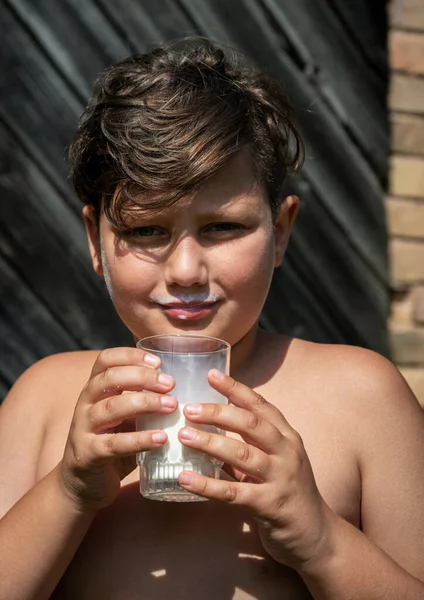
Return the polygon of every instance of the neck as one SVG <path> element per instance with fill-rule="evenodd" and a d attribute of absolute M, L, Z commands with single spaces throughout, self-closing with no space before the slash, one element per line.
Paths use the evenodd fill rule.
<path fill-rule="evenodd" d="M 231 357 L 230 374 L 236 379 L 243 380 L 243 374 L 247 372 L 254 364 L 258 340 L 261 334 L 261 330 L 259 328 L 258 323 L 255 323 L 251 330 L 240 340 L 232 346 L 231 353 Z"/>

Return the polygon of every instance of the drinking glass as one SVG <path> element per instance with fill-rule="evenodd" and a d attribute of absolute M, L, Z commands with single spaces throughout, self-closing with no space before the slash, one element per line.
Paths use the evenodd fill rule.
<path fill-rule="evenodd" d="M 230 345 L 224 341 L 216 338 L 198 335 L 159 335 L 146 338 L 137 342 L 137 347 L 159 357 L 161 361 L 159 370 L 173 377 L 176 384 L 171 393 L 178 400 L 178 407 L 174 413 L 168 415 L 158 414 L 147 414 L 137 418 L 137 430 L 162 429 L 168 434 L 168 440 L 162 447 L 137 454 L 137 461 L 140 467 L 140 493 L 147 498 L 164 501 L 186 502 L 207 500 L 181 487 L 178 482 L 178 476 L 184 469 L 215 478 L 219 478 L 222 462 L 199 451 L 183 446 L 178 439 L 178 431 L 187 425 L 199 429 L 216 433 L 225 434 L 221 429 L 208 425 L 198 425 L 186 420 L 183 411 L 184 405 L 191 403 L 215 403 L 226 404 L 228 400 L 209 385 L 207 378 L 208 371 L 214 368 L 228 374 L 230 359 Z"/>

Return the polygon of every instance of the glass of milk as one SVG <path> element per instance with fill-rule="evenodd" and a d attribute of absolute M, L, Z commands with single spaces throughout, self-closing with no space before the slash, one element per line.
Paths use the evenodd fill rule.
<path fill-rule="evenodd" d="M 159 335 L 143 339 L 137 343 L 137 347 L 161 358 L 160 370 L 174 378 L 176 385 L 170 393 L 178 400 L 178 409 L 170 415 L 158 414 L 147 414 L 137 418 L 137 430 L 161 429 L 167 432 L 169 438 L 165 445 L 157 449 L 137 454 L 137 461 L 140 467 L 140 491 L 143 496 L 154 500 L 184 502 L 202 501 L 206 499 L 198 496 L 181 487 L 178 482 L 178 475 L 185 470 L 193 471 L 214 478 L 219 478 L 222 462 L 194 449 L 183 446 L 178 439 L 178 431 L 187 425 L 202 430 L 223 434 L 222 430 L 210 425 L 196 425 L 185 418 L 183 411 L 184 405 L 191 403 L 217 403 L 224 404 L 229 401 L 209 385 L 207 378 L 209 370 L 215 368 L 225 373 L 229 374 L 230 352 L 230 345 L 219 339 L 198 335 Z"/>

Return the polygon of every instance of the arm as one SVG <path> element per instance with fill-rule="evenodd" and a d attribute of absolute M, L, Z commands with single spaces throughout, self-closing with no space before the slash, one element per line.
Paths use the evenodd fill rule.
<path fill-rule="evenodd" d="M 79 513 L 61 486 L 57 468 L 37 483 L 36 471 L 50 412 L 49 399 L 43 391 L 52 388 L 52 376 L 61 366 L 63 355 L 47 358 L 35 364 L 20 377 L 2 404 L 0 411 L 0 518 L 0 546 L 2 550 L 2 559 L 0 563 L 0 597 L 10 600 L 17 598 L 48 598 L 68 565 L 85 534 L 93 516 L 93 512 Z"/>
<path fill-rule="evenodd" d="M 171 413 L 177 408 L 177 402 L 171 407 L 162 405 L 161 397 L 173 387 L 173 383 L 161 383 L 157 369 L 147 365 L 144 352 L 134 348 L 117 348 L 101 352 L 96 360 L 89 380 L 83 389 L 76 405 L 63 457 L 56 467 L 36 484 L 36 470 L 47 418 L 40 418 L 39 411 L 49 412 L 45 394 L 47 389 L 53 403 L 57 402 L 62 380 L 55 365 L 56 356 L 37 366 L 17 383 L 2 407 L 0 418 L 1 456 L 0 468 L 2 472 L 0 487 L 0 497 L 6 497 L 2 507 L 3 517 L 0 522 L 0 546 L 2 550 L 2 559 L 0 563 L 0 598 L 10 600 L 47 600 L 67 568 L 97 511 L 113 503 L 120 489 L 121 480 L 135 468 L 134 454 L 162 446 L 167 441 L 165 432 L 144 431 L 140 432 L 128 431 L 123 422 L 147 412 Z M 13 454 L 10 450 L 9 444 L 16 450 Z"/>
<path fill-rule="evenodd" d="M 36 484 L 30 491 L 13 506 L 0 522 L 0 543 L 2 550 L 2 558 L 0 568 L 0 597 L 10 600 L 26 599 L 30 598 L 36 600 L 49 598 L 70 562 L 84 537 L 95 514 L 95 510 L 81 512 L 75 508 L 75 504 L 62 488 L 58 466 L 53 471 Z"/>
<path fill-rule="evenodd" d="M 422 600 L 424 596 L 424 558 L 422 537 L 424 528 L 424 439 L 423 415 L 416 400 L 392 364 L 371 352 L 350 349 L 338 369 L 338 378 L 342 383 L 333 409 L 340 411 L 340 402 L 349 404 L 340 425 L 347 432 L 354 428 L 357 454 L 362 476 L 362 532 L 332 512 L 320 494 L 314 479 L 312 469 L 300 436 L 288 423 L 280 411 L 246 386 L 223 374 L 210 373 L 210 384 L 230 400 L 230 405 L 199 405 L 194 412 L 189 405 L 184 410 L 187 419 L 201 424 L 211 424 L 239 434 L 244 442 L 201 431 L 184 429 L 179 432 L 182 443 L 218 458 L 231 467 L 235 482 L 212 479 L 185 471 L 179 477 L 180 484 L 201 496 L 249 508 L 256 518 L 263 547 L 276 561 L 297 570 L 316 600 Z"/>
<path fill-rule="evenodd" d="M 362 532 L 332 513 L 329 517 L 330 529 L 330 544 L 327 553 L 316 561 L 298 570 L 316 600 L 378 600 L 421 600 L 424 596 L 424 414 L 405 382 L 393 365 L 381 357 L 367 352 L 363 354 L 367 364 L 358 365 L 356 388 L 364 373 L 367 382 L 362 391 L 362 398 L 354 399 L 357 419 L 354 425 L 357 431 L 358 451 L 362 482 L 362 501 L 361 510 Z"/>
<path fill-rule="evenodd" d="M 387 554 L 363 533 L 339 517 L 333 514 L 332 537 L 332 546 L 331 551 L 310 565 L 306 565 L 298 571 L 315 600 L 422 600 L 424 596 L 424 583 L 399 565 Z"/>

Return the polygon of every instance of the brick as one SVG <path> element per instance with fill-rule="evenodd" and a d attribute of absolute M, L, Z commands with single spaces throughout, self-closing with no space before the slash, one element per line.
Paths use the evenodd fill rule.
<path fill-rule="evenodd" d="M 424 327 L 418 328 L 394 328 L 389 331 L 389 337 L 392 360 L 397 364 L 402 365 L 424 365 Z"/>
<path fill-rule="evenodd" d="M 406 237 L 411 237 L 424 238 L 424 200 L 417 200 L 405 199 L 394 197 L 389 197 L 386 202 L 386 210 L 388 231 L 390 235 Z"/>
<path fill-rule="evenodd" d="M 415 241 L 392 239 L 389 244 L 390 262 L 390 276 L 393 289 L 401 289 L 406 284 L 424 282 L 424 241 Z"/>
<path fill-rule="evenodd" d="M 424 75 L 424 33 L 412 33 L 401 31 L 392 30 L 389 35 L 389 61 L 391 69 L 401 71 L 406 71 L 413 74 Z"/>
<path fill-rule="evenodd" d="M 403 29 L 420 30 L 424 31 L 424 2 L 421 0 L 392 0 L 389 3 L 389 15 L 391 26 Z"/>
<path fill-rule="evenodd" d="M 424 154 L 424 117 L 410 115 L 397 113 L 392 113 L 391 118 L 391 146 L 392 152 L 398 152 L 410 154 Z"/>
<path fill-rule="evenodd" d="M 424 78 L 415 77 L 415 76 L 393 73 L 390 83 L 389 98 L 389 106 L 391 110 L 406 112 L 410 112 L 418 114 L 424 114 Z"/>
<path fill-rule="evenodd" d="M 424 158 L 401 156 L 394 155 L 391 160 L 390 175 L 389 190 L 392 195 L 399 196 L 404 196 L 416 198 L 424 198 Z"/>
<path fill-rule="evenodd" d="M 414 323 L 413 313 L 414 315 L 414 303 L 415 297 L 411 289 L 406 291 L 406 292 L 394 294 L 392 298 L 389 322 L 389 328 L 404 327 L 413 327 Z"/>
<path fill-rule="evenodd" d="M 420 368 L 412 368 L 404 367 L 399 369 L 401 373 L 414 393 L 420 404 L 424 409 L 424 367 Z"/>
<path fill-rule="evenodd" d="M 424 325 L 424 286 L 417 286 L 412 295 L 413 297 L 413 318 L 415 322 L 419 324 Z"/>

